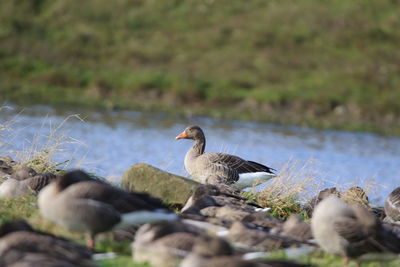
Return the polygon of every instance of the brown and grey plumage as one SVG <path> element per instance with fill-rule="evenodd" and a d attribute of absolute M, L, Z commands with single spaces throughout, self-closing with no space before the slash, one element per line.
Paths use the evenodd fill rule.
<path fill-rule="evenodd" d="M 293 214 L 289 216 L 289 217 L 282 225 L 282 230 L 278 233 L 281 235 L 293 238 L 302 241 L 307 241 L 313 238 L 310 223 L 302 221 L 298 215 Z"/>
<path fill-rule="evenodd" d="M 240 196 L 239 192 L 233 190 L 225 185 L 216 185 L 206 184 L 198 186 L 183 208 L 181 212 L 188 213 L 199 213 L 201 209 L 212 206 L 216 206 L 221 207 L 226 205 L 235 206 L 243 210 L 246 210 L 253 213 L 255 208 L 261 208 L 258 204 L 254 203 L 254 202 Z"/>
<path fill-rule="evenodd" d="M 319 202 L 331 195 L 334 195 L 340 198 L 341 194 L 337 188 L 335 187 L 330 187 L 332 188 L 327 188 L 322 190 L 305 205 L 305 209 L 309 217 L 311 217 L 314 209 Z"/>
<path fill-rule="evenodd" d="M 233 155 L 221 153 L 204 153 L 206 143 L 205 136 L 202 130 L 199 126 L 189 126 L 180 134 L 175 139 L 193 139 L 195 142 L 191 149 L 186 154 L 184 162 L 185 168 L 190 175 L 204 183 L 207 178 L 212 177 L 218 177 L 218 181 L 221 181 L 226 184 L 234 184 L 239 187 L 245 187 L 252 186 L 255 180 L 267 180 L 275 176 L 274 169 L 253 161 L 249 161 Z"/>
<path fill-rule="evenodd" d="M 0 161 L 0 169 L 5 173 L 9 174 L 11 177 L 5 180 L 0 186 L 0 198 L 6 198 L 21 197 L 29 193 L 33 193 L 36 194 L 43 188 L 52 180 L 57 176 L 51 173 L 43 173 L 45 174 L 38 173 L 33 169 L 25 165 L 18 164 L 11 161 L 3 157 Z"/>
<path fill-rule="evenodd" d="M 89 249 L 62 238 L 57 237 L 50 234 L 36 231 L 31 228 L 31 226 L 24 221 L 11 221 L 0 226 L 0 266 L 42 266 L 46 267 L 55 266 L 95 266 L 91 261 L 92 253 Z"/>
<path fill-rule="evenodd" d="M 272 260 L 245 260 L 242 255 L 235 255 L 231 246 L 225 241 L 219 238 L 207 237 L 197 238 L 193 247 L 193 251 L 181 262 L 180 267 L 201 267 L 205 266 L 210 267 L 218 267 L 222 266 L 237 267 L 287 267 L 308 266 L 288 261 Z"/>
<path fill-rule="evenodd" d="M 364 254 L 371 253 L 383 252 L 400 253 L 400 239 L 392 232 L 384 228 L 379 220 L 365 208 L 361 206 L 349 205 L 334 196 L 330 196 L 319 203 L 314 211 L 311 224 L 314 238 L 321 247 L 326 252 L 352 258 L 358 258 Z"/>
<path fill-rule="evenodd" d="M 12 171 L 12 167 L 17 165 L 19 164 L 15 161 L 9 156 L 1 156 L 0 159 L 0 171 L 6 174 L 10 174 L 11 176 Z"/>
<path fill-rule="evenodd" d="M 391 192 L 385 201 L 384 209 L 385 209 L 386 216 L 393 222 L 399 222 L 400 220 L 400 187 L 398 187 Z"/>
<path fill-rule="evenodd" d="M 230 226 L 233 221 L 238 220 L 248 223 L 252 223 L 264 227 L 273 227 L 280 223 L 280 221 L 265 213 L 266 210 L 262 208 L 255 203 L 242 197 L 236 191 L 227 190 L 219 185 L 213 185 L 208 184 L 204 185 L 200 185 L 195 191 L 182 210 L 182 217 L 190 219 L 192 215 L 197 215 L 206 216 L 209 223 L 212 216 L 216 219 L 224 220 L 223 226 Z"/>
<path fill-rule="evenodd" d="M 364 189 L 358 186 L 355 186 L 351 187 L 341 194 L 341 199 L 347 203 L 350 204 L 360 205 L 364 206 L 368 208 L 370 207 L 369 200 L 368 196 Z"/>
<path fill-rule="evenodd" d="M 149 222 L 161 220 L 171 220 L 176 218 L 175 214 L 169 212 L 168 208 L 157 199 L 143 193 L 129 192 L 92 178 L 82 171 L 76 171 L 69 172 L 64 175 L 59 177 L 50 184 L 39 193 L 38 202 L 41 215 L 45 218 L 72 231 L 84 232 L 90 235 L 88 246 L 94 248 L 94 238 L 97 233 L 108 231 L 114 228 L 123 228 L 129 225 L 137 225 Z"/>
<path fill-rule="evenodd" d="M 307 245 L 311 245 L 310 243 L 289 237 L 279 235 L 270 233 L 256 228 L 251 228 L 245 224 L 237 221 L 232 224 L 232 225 L 227 236 L 227 238 L 239 246 L 243 246 L 249 249 L 256 249 L 261 251 L 266 250 L 273 250 L 291 247 L 292 246 Z"/>
<path fill-rule="evenodd" d="M 137 230 L 134 241 L 132 255 L 136 263 L 137 262 L 147 262 L 154 266 L 177 266 L 177 262 L 187 255 L 192 249 L 197 237 L 204 234 L 205 231 L 194 226 L 185 224 L 185 223 L 178 221 L 170 221 L 168 222 L 161 222 L 143 225 Z"/>

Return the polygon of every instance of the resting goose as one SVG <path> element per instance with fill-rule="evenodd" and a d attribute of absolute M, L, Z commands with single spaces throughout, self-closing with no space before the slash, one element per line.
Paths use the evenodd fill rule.
<path fill-rule="evenodd" d="M 180 267 L 218 267 L 222 266 L 237 267 L 286 267 L 309 266 L 297 263 L 284 260 L 247 260 L 246 254 L 242 255 L 235 255 L 232 247 L 227 242 L 222 239 L 213 237 L 199 237 L 194 244 L 192 252 L 181 262 Z"/>
<path fill-rule="evenodd" d="M 45 267 L 54 266 L 95 266 L 91 261 L 92 253 L 89 249 L 62 238 L 57 237 L 47 233 L 40 232 L 33 230 L 29 224 L 24 221 L 9 221 L 0 226 L 0 266 L 41 266 Z"/>
<path fill-rule="evenodd" d="M 315 239 L 322 249 L 329 253 L 348 257 L 349 258 L 358 258 L 367 253 L 376 253 L 383 252 L 400 253 L 400 238 L 390 231 L 384 228 L 378 219 L 364 207 L 356 205 L 351 206 L 334 196 L 330 196 L 318 204 L 314 211 L 311 223 L 312 232 Z"/>
<path fill-rule="evenodd" d="M 176 220 L 176 214 L 169 212 L 167 207 L 159 200 L 144 193 L 129 192 L 92 178 L 82 171 L 78 170 L 69 172 L 64 175 L 57 178 L 39 193 L 38 202 L 41 215 L 45 218 L 63 227 L 73 231 L 89 233 L 89 237 L 87 245 L 92 249 L 95 245 L 94 240 L 96 234 L 114 229 L 122 229 L 129 226 L 138 225 L 148 222 L 163 220 Z"/>
<path fill-rule="evenodd" d="M 162 266 L 166 267 L 173 266 L 177 266 L 177 262 L 187 255 L 191 250 L 198 236 L 205 234 L 205 231 L 192 225 L 188 225 L 180 221 L 168 221 L 142 225 L 136 232 L 132 248 L 133 248 L 132 255 L 135 262 L 147 262 L 152 266 Z"/>
<path fill-rule="evenodd" d="M 57 176 L 51 173 L 38 174 L 34 169 L 24 165 L 15 166 L 11 166 L 2 160 L 0 160 L 0 168 L 2 171 L 11 175 L 11 177 L 5 180 L 0 186 L 0 198 L 10 198 L 21 197 L 29 193 L 33 193 L 36 194 L 43 188 L 52 180 Z"/>
<path fill-rule="evenodd" d="M 254 181 L 259 180 L 265 181 L 275 176 L 274 172 L 275 170 L 256 162 L 248 161 L 233 155 L 221 153 L 204 153 L 206 143 L 205 136 L 202 130 L 199 126 L 189 126 L 180 134 L 175 139 L 191 139 L 195 141 L 194 145 L 192 147 L 187 153 L 184 160 L 185 168 L 190 175 L 204 183 L 208 177 L 218 177 L 217 180 L 227 184 L 235 184 L 235 186 L 242 188 L 252 186 Z"/>
<path fill-rule="evenodd" d="M 260 209 L 261 207 L 255 203 L 245 198 L 241 197 L 239 193 L 233 190 L 225 189 L 226 185 L 221 185 L 205 184 L 198 186 L 192 195 L 188 200 L 182 210 L 183 213 L 199 213 L 201 209 L 212 206 L 216 206 L 220 207 L 228 205 L 237 207 L 246 210 L 253 213 L 256 209 Z"/>
<path fill-rule="evenodd" d="M 282 231 L 279 232 L 280 235 L 285 236 L 296 239 L 302 241 L 307 241 L 313 238 L 310 223 L 302 221 L 300 217 L 297 214 L 293 214 L 289 216 L 289 217 L 282 225 Z"/>

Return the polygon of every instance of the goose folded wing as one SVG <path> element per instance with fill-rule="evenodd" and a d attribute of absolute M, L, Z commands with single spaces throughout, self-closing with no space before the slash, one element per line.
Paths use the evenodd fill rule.
<path fill-rule="evenodd" d="M 27 185 L 32 191 L 37 192 L 38 192 L 44 187 L 48 184 L 54 179 L 57 177 L 55 175 L 50 173 L 45 173 L 47 174 L 40 174 L 36 175 L 33 177 L 22 181 L 22 183 L 26 183 Z"/>
<path fill-rule="evenodd" d="M 345 239 L 350 242 L 357 242 L 367 238 L 368 237 L 365 231 L 365 230 L 355 218 L 347 217 L 345 218 L 338 218 L 335 220 L 334 227 L 335 230 L 339 235 Z"/>
<path fill-rule="evenodd" d="M 274 169 L 268 167 L 259 163 L 251 161 L 248 161 L 236 156 L 228 154 L 220 153 L 210 153 L 209 156 L 209 160 L 211 163 L 224 165 L 228 167 L 230 169 L 236 170 L 239 174 L 243 173 L 256 172 L 266 172 L 273 173 Z"/>

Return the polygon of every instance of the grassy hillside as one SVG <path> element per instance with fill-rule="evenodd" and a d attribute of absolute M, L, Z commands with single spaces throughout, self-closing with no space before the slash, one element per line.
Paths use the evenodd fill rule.
<path fill-rule="evenodd" d="M 400 5 L 398 0 L 355 0 L 351 1 L 291 0 L 167 0 L 163 1 L 147 0 L 99 0 L 77 1 L 45 0 L 26 1 L 6 0 L 0 2 L 0 99 L 27 103 L 78 104 L 127 108 L 182 110 L 212 115 L 288 123 L 304 124 L 321 127 L 344 127 L 352 129 L 369 129 L 392 133 L 400 133 Z"/>

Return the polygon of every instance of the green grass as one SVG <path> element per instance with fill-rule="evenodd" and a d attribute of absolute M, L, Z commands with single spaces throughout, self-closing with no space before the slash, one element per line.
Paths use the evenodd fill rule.
<path fill-rule="evenodd" d="M 105 260 L 98 262 L 98 265 L 101 267 L 151 267 L 150 265 L 145 263 L 143 264 L 139 263 L 135 263 L 132 261 L 132 257 L 126 256 L 120 256 L 115 259 Z"/>
<path fill-rule="evenodd" d="M 198 1 L 168 0 L 164 1 L 124 0 L 109 1 L 94 0 L 82 2 L 53 0 L 24 1 L 7 0 L 0 3 L 0 93 L 0 100 L 9 100 L 24 104 L 49 103 L 59 105 L 76 105 L 129 108 L 147 110 L 155 109 L 175 112 L 204 114 L 214 116 L 298 124 L 328 128 L 344 128 L 352 130 L 372 130 L 388 133 L 400 134 L 400 79 L 399 22 L 400 6 L 397 0 L 374 1 L 370 0 L 336 1 L 250 0 L 245 2 L 238 0 Z"/>
<path fill-rule="evenodd" d="M 25 197 L 16 199 L 0 199 L 0 224 L 10 220 L 23 219 L 28 221 L 34 228 L 68 238 L 82 244 L 85 243 L 83 235 L 70 232 L 44 220 L 39 214 L 38 208 L 36 203 L 37 199 L 35 196 L 29 195 Z M 114 259 L 103 260 L 96 262 L 101 266 L 106 266 L 149 267 L 149 264 L 141 264 L 133 262 L 131 255 L 130 241 L 113 241 L 108 235 L 97 242 L 96 249 L 99 252 L 115 252 L 118 256 Z"/>

